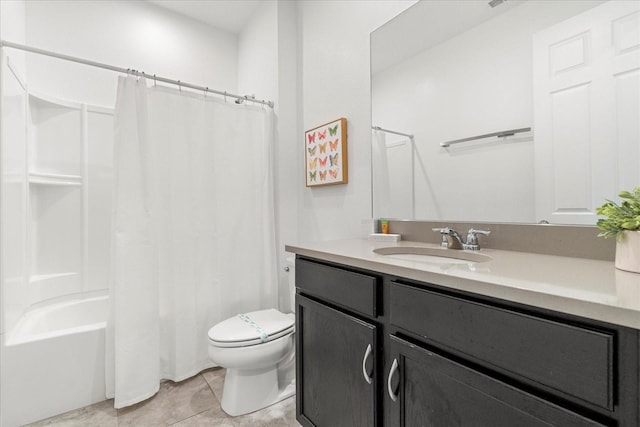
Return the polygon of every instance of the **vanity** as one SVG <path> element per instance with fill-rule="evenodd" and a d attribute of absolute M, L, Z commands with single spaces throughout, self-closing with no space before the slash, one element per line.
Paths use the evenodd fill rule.
<path fill-rule="evenodd" d="M 448 251 L 437 244 L 404 241 L 393 243 L 357 239 L 290 245 L 285 249 L 296 254 L 296 306 L 297 420 L 304 426 L 625 426 L 640 426 L 640 275 L 615 270 L 612 261 L 485 248 L 478 252 L 486 258 L 473 261 L 432 255 L 420 258 L 420 252 Z M 407 251 L 414 257 L 394 256 Z"/>
<path fill-rule="evenodd" d="M 638 2 L 600 1 L 511 2 L 452 2 L 420 1 L 371 34 L 372 164 L 372 218 L 406 218 L 412 221 L 391 220 L 390 229 L 404 239 L 394 244 L 361 239 L 287 245 L 286 250 L 296 254 L 297 420 L 304 426 L 490 426 L 640 426 L 640 275 L 614 269 L 612 240 L 598 239 L 596 228 L 564 227 L 556 224 L 596 224 L 599 201 L 614 199 L 618 190 L 638 185 L 637 148 L 637 84 L 638 50 Z M 484 226 L 477 223 L 429 223 L 427 239 L 414 225 L 418 222 L 471 221 L 493 223 L 490 236 L 479 252 L 445 249 L 431 227 L 453 227 L 459 232 Z M 460 6 L 473 22 L 463 23 Z M 598 135 L 630 135 L 624 138 L 602 138 Z"/>

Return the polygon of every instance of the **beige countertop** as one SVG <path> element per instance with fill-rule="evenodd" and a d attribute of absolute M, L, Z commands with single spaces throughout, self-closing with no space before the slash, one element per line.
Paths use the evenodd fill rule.
<path fill-rule="evenodd" d="M 286 245 L 285 251 L 318 259 L 440 285 L 501 299 L 634 328 L 640 329 L 640 274 L 625 272 L 614 268 L 614 262 L 490 249 L 483 249 L 478 253 L 490 256 L 491 260 L 479 263 L 441 260 L 436 262 L 407 260 L 388 255 L 379 255 L 372 251 L 377 248 L 395 246 L 423 247 L 441 249 L 438 245 L 417 242 L 401 241 L 396 243 L 371 241 L 364 239 L 354 239 L 303 243 Z"/>

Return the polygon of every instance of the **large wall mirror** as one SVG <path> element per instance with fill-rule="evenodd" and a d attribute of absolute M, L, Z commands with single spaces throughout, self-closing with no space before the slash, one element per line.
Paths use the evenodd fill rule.
<path fill-rule="evenodd" d="M 608 199 L 616 200 L 618 191 L 640 185 L 640 1 L 558 0 L 554 1 L 422 0 L 371 34 L 373 217 L 427 220 L 578 224 L 596 224 L 595 208 Z"/>

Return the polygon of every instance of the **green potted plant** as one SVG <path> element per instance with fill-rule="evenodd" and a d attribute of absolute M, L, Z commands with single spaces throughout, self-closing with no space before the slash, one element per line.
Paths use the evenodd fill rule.
<path fill-rule="evenodd" d="M 621 199 L 620 205 L 608 200 L 596 210 L 597 214 L 605 217 L 598 220 L 597 225 L 601 232 L 598 236 L 607 237 L 616 237 L 616 251 L 615 264 L 616 268 L 637 273 L 640 273 L 640 185 L 631 192 L 627 191 L 622 191 L 618 194 Z"/>

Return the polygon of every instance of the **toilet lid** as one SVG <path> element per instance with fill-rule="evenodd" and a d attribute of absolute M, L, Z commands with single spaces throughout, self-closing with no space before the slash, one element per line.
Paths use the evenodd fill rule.
<path fill-rule="evenodd" d="M 210 329 L 208 333 L 209 339 L 213 344 L 223 347 L 229 347 L 253 345 L 273 340 L 285 335 L 293 331 L 295 321 L 293 315 L 284 314 L 274 308 L 236 315 L 217 324 Z"/>

